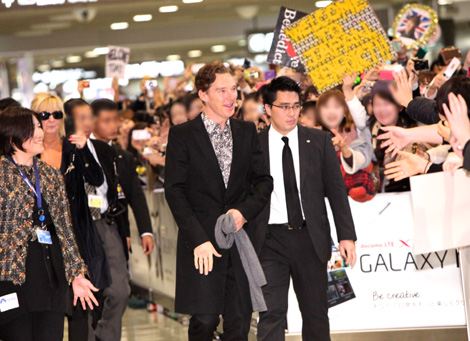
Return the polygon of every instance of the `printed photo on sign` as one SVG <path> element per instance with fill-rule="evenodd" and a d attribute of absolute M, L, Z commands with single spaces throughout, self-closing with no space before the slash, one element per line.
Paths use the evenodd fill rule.
<path fill-rule="evenodd" d="M 393 25 L 394 37 L 400 39 L 407 47 L 407 49 L 411 49 L 423 46 L 430 40 L 437 26 L 438 21 L 436 12 L 430 7 L 418 4 L 408 4 L 400 11 L 395 20 Z"/>
<path fill-rule="evenodd" d="M 291 24 L 285 29 L 286 35 L 291 42 L 296 52 L 299 56 L 316 89 L 321 93 L 342 83 L 343 73 L 349 73 L 353 71 L 361 73 L 392 58 L 391 51 L 391 43 L 386 33 L 374 12 L 366 0 L 336 1 L 326 7 L 318 10 Z"/>
<path fill-rule="evenodd" d="M 288 39 L 285 33 L 285 28 L 292 23 L 306 16 L 307 13 L 302 12 L 291 9 L 285 7 L 281 7 L 274 33 L 273 41 L 268 56 L 267 61 L 277 66 L 287 67 L 302 72 L 306 71 L 291 43 Z"/>

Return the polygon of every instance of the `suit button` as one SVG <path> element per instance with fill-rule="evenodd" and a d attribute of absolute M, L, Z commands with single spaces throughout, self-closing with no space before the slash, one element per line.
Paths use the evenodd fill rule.
<path fill-rule="evenodd" d="M 86 162 L 85 167 L 89 167 L 89 164 L 87 163 Z"/>

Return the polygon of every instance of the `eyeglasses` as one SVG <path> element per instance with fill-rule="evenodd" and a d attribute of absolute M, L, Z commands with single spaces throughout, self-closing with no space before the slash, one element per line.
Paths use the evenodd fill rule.
<path fill-rule="evenodd" d="M 271 105 L 278 108 L 279 108 L 285 112 L 287 112 L 292 109 L 295 112 L 299 112 L 301 110 L 302 106 L 299 104 L 297 104 L 292 106 L 284 105 L 279 106 L 274 104 Z"/>
<path fill-rule="evenodd" d="M 41 119 L 41 120 L 45 121 L 49 119 L 51 115 L 52 115 L 54 119 L 58 120 L 63 118 L 64 115 L 62 111 L 55 111 L 51 113 L 44 111 L 39 114 Z"/>

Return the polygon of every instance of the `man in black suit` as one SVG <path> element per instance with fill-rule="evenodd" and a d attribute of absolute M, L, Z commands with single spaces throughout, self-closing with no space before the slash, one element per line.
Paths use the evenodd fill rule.
<path fill-rule="evenodd" d="M 279 77 L 271 82 L 263 98 L 265 109 L 271 120 L 271 126 L 260 134 L 261 145 L 274 181 L 274 187 L 269 204 L 257 218 L 257 250 L 268 284 L 262 288 L 268 310 L 260 314 L 258 329 L 258 340 L 276 341 L 285 339 L 286 320 L 289 283 L 292 278 L 303 320 L 302 336 L 303 340 L 329 340 L 329 329 L 327 297 L 327 262 L 331 256 L 331 237 L 324 196 L 328 198 L 334 215 L 341 254 L 350 264 L 354 264 L 356 256 L 354 243 L 356 235 L 344 182 L 333 145 L 327 133 L 319 130 L 307 128 L 297 124 L 301 107 L 300 98 L 301 90 L 295 81 L 287 77 Z"/>
<path fill-rule="evenodd" d="M 136 172 L 136 165 L 133 157 L 131 153 L 112 143 L 117 136 L 119 125 L 119 116 L 117 104 L 107 99 L 102 99 L 91 103 L 96 117 L 96 121 L 91 138 L 104 142 L 113 148 L 116 160 L 117 180 L 120 186 L 118 196 L 125 205 L 129 204 L 132 209 L 136 222 L 137 227 L 142 240 L 142 244 L 145 255 L 150 255 L 154 247 L 151 221 L 148 206 L 142 187 Z M 123 224 L 125 225 L 121 234 L 126 248 L 130 248 L 129 222 L 127 218 L 127 214 L 124 214 Z"/>
<path fill-rule="evenodd" d="M 124 189 L 123 182 L 119 176 L 120 163 L 122 159 L 116 156 L 116 152 L 109 144 L 107 139 L 113 135 L 112 131 L 116 131 L 119 122 L 117 106 L 114 102 L 107 100 L 95 100 L 90 107 L 86 102 L 74 108 L 74 117 L 91 122 L 90 127 L 86 132 L 89 139 L 87 143 L 90 150 L 101 166 L 105 175 L 105 181 L 103 185 L 95 189 L 95 194 L 102 198 L 101 210 L 95 219 L 95 223 L 103 245 L 110 269 L 112 282 L 110 286 L 104 289 L 100 296 L 100 307 L 93 311 L 93 326 L 97 340 L 117 340 L 121 339 L 122 317 L 125 311 L 130 290 L 126 256 L 127 252 L 127 238 L 126 226 L 122 216 L 127 207 L 126 200 L 124 205 L 120 204 L 120 188 Z M 139 226 L 141 231 L 144 251 L 149 255 L 153 248 L 153 243 L 149 216 L 147 226 Z M 148 210 L 145 198 L 138 204 Z M 125 167 L 130 167 L 135 170 L 135 165 L 126 163 Z M 138 190 L 142 191 L 139 183 Z M 92 128 L 96 135 L 91 133 Z"/>
<path fill-rule="evenodd" d="M 192 315 L 188 332 L 189 340 L 212 340 L 222 313 L 224 321 L 224 340 L 247 340 L 252 312 L 248 281 L 235 243 L 230 250 L 220 250 L 216 245 L 214 231 L 217 218 L 223 214 L 232 213 L 238 230 L 244 228 L 250 237 L 255 237 L 255 226 L 253 220 L 268 202 L 273 186 L 254 125 L 230 118 L 234 112 L 237 95 L 237 85 L 231 71 L 219 62 L 201 67 L 196 77 L 196 85 L 200 98 L 205 102 L 205 111 L 193 120 L 171 128 L 167 148 L 165 190 L 166 198 L 178 225 L 176 293 L 175 305 L 176 312 Z"/>

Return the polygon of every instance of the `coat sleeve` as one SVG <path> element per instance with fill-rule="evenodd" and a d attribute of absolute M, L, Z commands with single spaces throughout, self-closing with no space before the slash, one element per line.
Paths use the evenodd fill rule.
<path fill-rule="evenodd" d="M 269 170 L 264 153 L 261 148 L 259 137 L 256 131 L 256 127 L 251 124 L 251 158 L 250 162 L 251 162 L 249 177 L 250 184 L 252 185 L 252 193 L 246 197 L 243 201 L 233 206 L 233 208 L 239 210 L 247 221 L 253 220 L 263 209 L 269 201 L 273 187 L 273 179 L 269 174 Z"/>
<path fill-rule="evenodd" d="M 93 186 L 98 187 L 102 185 L 104 181 L 104 174 L 102 169 L 96 160 L 86 144 L 82 149 L 76 149 L 76 158 L 74 164 L 77 169 L 81 175 L 85 178 L 85 181 Z"/>
<path fill-rule="evenodd" d="M 464 156 L 463 164 L 463 168 L 468 171 L 470 171 L 470 141 L 468 141 L 465 146 L 463 152 L 463 158 Z"/>
<path fill-rule="evenodd" d="M 332 143 L 327 134 L 325 134 L 324 146 L 323 165 L 323 181 L 325 192 L 330 204 L 333 214 L 338 237 L 338 241 L 345 240 L 357 240 L 356 236 L 355 229 L 350 208 L 346 189 L 335 150 Z"/>
<path fill-rule="evenodd" d="M 121 179 L 120 178 L 121 182 L 128 180 L 130 184 L 127 188 L 128 193 L 124 193 L 128 202 L 132 209 L 136 221 L 137 227 L 141 236 L 145 233 L 152 233 L 152 228 L 149 210 L 147 202 L 139 179 L 136 170 L 136 165 L 134 160 L 131 155 L 127 154 L 128 155 L 123 155 L 123 159 L 125 158 L 126 162 L 125 167 L 130 170 L 130 174 L 129 179 Z M 123 191 L 125 188 L 123 185 Z"/>
<path fill-rule="evenodd" d="M 414 120 L 428 125 L 438 123 L 440 120 L 439 116 L 436 110 L 436 102 L 432 100 L 422 97 L 417 97 L 412 100 L 409 104 L 407 108 L 407 112 L 410 117 Z"/>
<path fill-rule="evenodd" d="M 184 140 L 183 133 L 171 128 L 169 134 L 166 155 L 165 184 L 164 185 L 166 199 L 182 235 L 190 245 L 192 249 L 210 240 L 208 235 L 195 215 L 187 198 L 185 193 L 188 186 L 187 181 L 188 175 L 190 171 L 190 163 L 188 150 Z"/>

